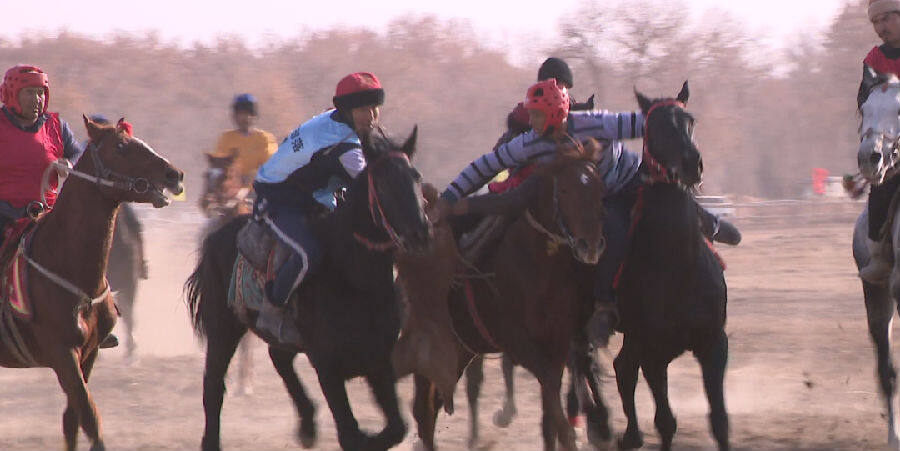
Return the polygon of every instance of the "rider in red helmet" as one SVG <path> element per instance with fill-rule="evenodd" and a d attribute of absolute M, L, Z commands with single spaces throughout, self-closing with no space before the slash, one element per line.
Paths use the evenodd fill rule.
<path fill-rule="evenodd" d="M 57 180 L 52 179 L 47 193 L 41 192 L 42 175 L 51 162 L 61 158 L 76 160 L 84 149 L 78 144 L 67 123 L 60 119 L 57 113 L 47 113 L 50 94 L 49 78 L 39 67 L 26 65 L 17 65 L 7 70 L 0 88 L 0 100 L 3 104 L 0 120 L 0 231 L 13 220 L 23 217 L 40 206 L 42 195 L 44 193 L 50 208 L 56 202 Z"/>
<path fill-rule="evenodd" d="M 334 107 L 308 120 L 296 128 L 280 145 L 275 153 L 259 168 L 253 185 L 258 197 L 255 209 L 258 216 L 262 218 L 282 241 L 295 252 L 278 270 L 274 280 L 266 284 L 266 302 L 257 322 L 257 328 L 268 331 L 281 340 L 284 307 L 303 280 L 316 269 L 322 257 L 320 247 L 308 220 L 314 212 L 334 209 L 337 203 L 335 193 L 352 182 L 366 167 L 361 140 L 379 127 L 380 108 L 386 95 L 377 76 L 367 72 L 357 72 L 346 76 L 337 83 L 333 99 Z"/>
<path fill-rule="evenodd" d="M 602 111 L 570 111 L 567 89 L 553 79 L 540 81 L 528 89 L 524 105 L 529 114 L 531 129 L 473 161 L 455 178 L 441 195 L 442 201 L 437 204 L 437 220 L 449 215 L 472 213 L 476 215 L 495 214 L 523 209 L 537 185 L 528 179 L 506 196 L 489 195 L 471 199 L 466 199 L 502 170 L 536 162 L 552 160 L 560 143 L 580 142 L 592 138 L 606 143 L 596 167 L 606 184 L 607 195 L 603 203 L 607 213 L 604 225 L 607 248 L 597 267 L 596 301 L 601 304 L 614 304 L 613 280 L 627 249 L 630 213 L 637 199 L 638 189 L 642 183 L 641 154 L 626 150 L 621 140 L 643 137 L 644 117 L 641 111 L 614 113 Z M 698 212 L 708 237 L 729 244 L 738 244 L 740 237 L 738 230 L 701 207 Z"/>

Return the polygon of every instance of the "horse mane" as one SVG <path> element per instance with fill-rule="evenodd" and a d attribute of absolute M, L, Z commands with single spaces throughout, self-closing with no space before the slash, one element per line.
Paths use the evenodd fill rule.
<path fill-rule="evenodd" d="M 559 144 L 554 158 L 546 163 L 541 163 L 535 166 L 535 175 L 543 176 L 555 173 L 563 167 L 575 162 L 581 161 L 588 162 L 597 162 L 605 148 L 595 139 L 591 138 L 577 144 L 575 141 L 565 142 Z"/>

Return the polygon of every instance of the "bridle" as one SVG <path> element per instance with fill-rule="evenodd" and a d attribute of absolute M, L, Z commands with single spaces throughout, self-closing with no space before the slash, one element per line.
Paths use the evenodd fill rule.
<path fill-rule="evenodd" d="M 644 117 L 643 146 L 643 161 L 646 162 L 649 173 L 648 180 L 651 183 L 674 183 L 678 182 L 677 177 L 671 175 L 670 171 L 651 154 L 649 150 L 649 120 L 652 113 L 658 108 L 666 106 L 675 106 L 684 109 L 686 105 L 682 102 L 674 99 L 669 99 L 658 102 L 652 105 Z"/>
<path fill-rule="evenodd" d="M 404 245 L 399 235 L 387 219 L 382 206 L 382 203 L 375 188 L 374 172 L 370 167 L 367 173 L 368 195 L 368 207 L 373 223 L 385 230 L 390 238 L 388 241 L 380 242 L 375 242 L 354 231 L 354 238 L 363 245 L 372 251 L 383 252 L 396 248 L 401 251 L 404 250 Z M 402 152 L 396 151 L 392 151 L 379 158 L 402 158 L 408 165 L 410 161 L 408 155 Z"/>
<path fill-rule="evenodd" d="M 95 144 L 93 141 L 89 143 L 85 153 L 90 155 L 96 174 L 89 174 L 75 169 L 68 164 L 62 163 L 58 160 L 51 163 L 43 173 L 41 193 L 43 205 L 47 205 L 45 193 L 49 187 L 49 176 L 52 171 L 61 171 L 65 173 L 101 186 L 124 191 L 132 191 L 138 194 L 146 194 L 152 186 L 148 179 L 141 177 L 132 177 L 109 169 L 103 162 L 99 154 L 99 148 L 108 140 L 111 135 L 107 135 Z"/>

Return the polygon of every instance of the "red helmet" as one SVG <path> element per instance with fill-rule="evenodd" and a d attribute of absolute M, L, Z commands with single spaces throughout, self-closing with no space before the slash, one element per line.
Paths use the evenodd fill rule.
<path fill-rule="evenodd" d="M 20 90 L 27 87 L 43 87 L 45 92 L 45 98 L 43 106 L 42 114 L 46 112 L 49 102 L 49 80 L 47 75 L 39 68 L 35 66 L 22 65 L 18 65 L 9 69 L 5 74 L 2 85 L 0 85 L 0 100 L 7 108 L 16 113 L 21 114 L 21 107 L 18 102 L 18 95 Z"/>
<path fill-rule="evenodd" d="M 566 89 L 558 85 L 556 79 L 549 79 L 537 83 L 533 85 L 528 89 L 525 103 L 525 108 L 531 110 L 537 110 L 543 112 L 546 116 L 546 120 L 544 124 L 543 130 L 536 130 L 541 135 L 545 134 L 550 127 L 555 127 L 561 125 L 567 116 L 569 111 L 569 97 Z"/>
<path fill-rule="evenodd" d="M 367 72 L 356 72 L 348 75 L 339 81 L 333 99 L 335 107 L 339 110 L 346 111 L 358 107 L 372 105 L 379 105 L 383 104 L 385 96 L 381 83 L 375 75 Z"/>

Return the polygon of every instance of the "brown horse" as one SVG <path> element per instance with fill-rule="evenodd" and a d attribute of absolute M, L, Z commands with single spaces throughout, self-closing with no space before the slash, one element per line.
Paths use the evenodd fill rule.
<path fill-rule="evenodd" d="M 22 341 L 21 346 L 4 339 L 0 351 L 0 364 L 6 367 L 48 367 L 54 370 L 67 398 L 67 405 L 62 418 L 66 449 L 75 450 L 79 425 L 92 442 L 92 450 L 105 450 L 98 412 L 87 386 L 100 343 L 116 323 L 116 309 L 105 277 L 114 223 L 121 202 L 151 203 L 157 208 L 169 204 L 163 190 L 181 193 L 183 174 L 141 141 L 130 136 L 120 127 L 98 125 L 85 118 L 90 144 L 77 165 L 72 169 L 52 211 L 38 218 L 29 248 L 21 247 L 29 260 L 27 275 L 34 316 L 28 321 L 16 319 L 2 324 L 4 338 L 18 333 Z"/>
<path fill-rule="evenodd" d="M 419 434 L 427 449 L 435 449 L 434 436 L 436 417 L 442 403 L 449 414 L 453 412 L 452 398 L 456 382 L 474 355 L 502 351 L 535 375 L 540 383 L 543 413 L 542 428 L 545 450 L 555 449 L 557 440 L 567 449 L 575 449 L 574 432 L 563 411 L 560 399 L 561 378 L 573 339 L 585 323 L 584 306 L 590 303 L 592 273 L 586 263 L 595 264 L 604 248 L 602 232 L 604 185 L 594 166 L 600 146 L 592 145 L 587 148 L 562 149 L 553 161 L 539 167 L 526 183 L 508 194 L 469 199 L 470 210 L 482 214 L 484 208 L 506 203 L 503 196 L 513 196 L 515 208 L 523 207 L 497 244 L 474 264 L 476 268 L 461 275 L 462 284 L 451 288 L 451 280 L 462 266 L 449 228 L 445 225 L 437 229 L 432 252 L 424 257 L 408 256 L 399 262 L 399 278 L 408 295 L 409 317 L 393 358 L 398 376 L 415 372 L 416 393 L 413 409 Z"/>

